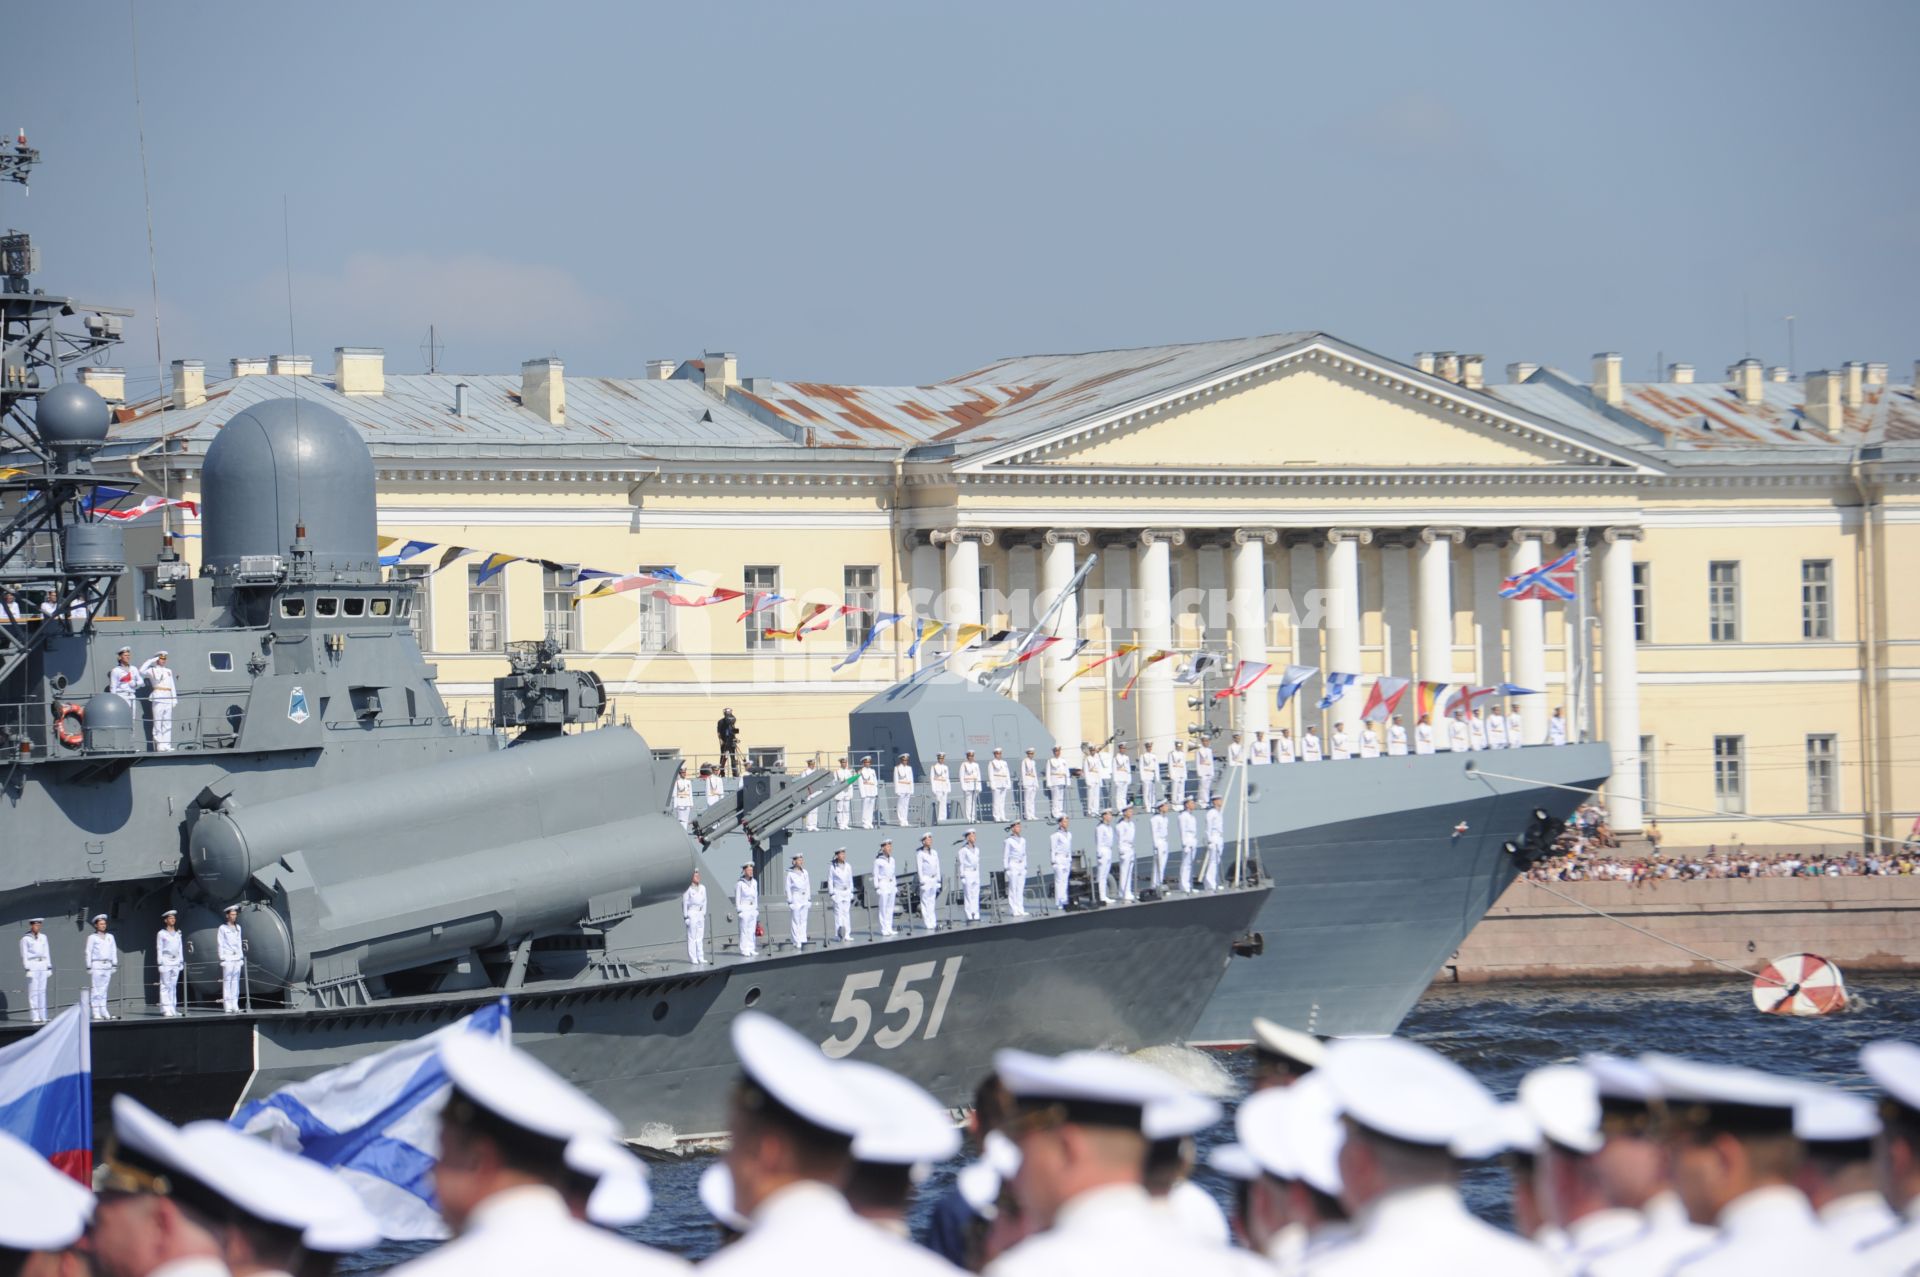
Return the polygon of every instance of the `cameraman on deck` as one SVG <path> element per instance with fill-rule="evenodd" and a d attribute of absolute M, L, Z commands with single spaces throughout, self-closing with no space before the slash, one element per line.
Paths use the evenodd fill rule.
<path fill-rule="evenodd" d="M 718 721 L 716 727 L 720 751 L 720 775 L 741 776 L 738 754 L 739 731 L 736 718 L 731 709 L 727 707 Z"/>

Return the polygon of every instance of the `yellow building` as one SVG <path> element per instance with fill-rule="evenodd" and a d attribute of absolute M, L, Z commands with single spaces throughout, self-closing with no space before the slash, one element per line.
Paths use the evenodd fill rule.
<path fill-rule="evenodd" d="M 1095 568 L 1052 623 L 1064 640 L 1021 667 L 1012 686 L 1075 756 L 1081 740 L 1166 740 L 1197 717 L 1169 659 L 1145 667 L 1124 701 L 1139 654 L 1068 683 L 1076 667 L 1119 644 L 1272 663 L 1275 670 L 1231 710 L 1239 731 L 1357 720 L 1371 675 L 1542 689 L 1515 700 L 1530 742 L 1543 740 L 1552 706 L 1614 746 L 1609 802 L 1618 827 L 1640 828 L 1643 797 L 1674 845 L 1856 844 L 1861 831 L 1904 834 L 1920 800 L 1920 602 L 1898 565 L 1920 561 L 1920 402 L 1873 363 L 1793 378 L 1748 359 L 1712 383 L 1675 364 L 1661 384 L 1624 384 L 1618 355 L 1596 356 L 1591 382 L 1522 363 L 1488 386 L 1479 356 L 1421 355 L 1408 365 L 1314 332 L 1179 346 L 1012 359 L 926 387 L 845 386 L 741 377 L 733 354 L 651 363 L 644 379 L 570 378 L 559 360 L 530 360 L 517 375 L 389 375 L 377 350 L 338 348 L 330 378 L 295 356 L 240 361 L 211 385 L 198 362 L 176 362 L 169 396 L 121 408 L 115 435 L 152 490 L 192 497 L 207 442 L 226 418 L 258 400 L 296 394 L 339 411 L 365 432 L 380 471 L 382 533 L 431 544 L 393 569 L 421 579 L 420 642 L 455 712 L 483 722 L 506 641 L 555 634 L 653 744 L 711 757 L 721 709 L 738 714 L 745 744 L 795 766 L 842 751 L 847 710 L 941 653 L 959 625 L 1023 626 L 1096 554 Z M 742 602 L 677 607 L 649 588 L 576 603 L 578 570 L 673 569 L 683 601 L 722 587 L 789 599 L 742 622 Z M 1592 627 L 1583 643 L 1576 604 L 1503 601 L 1502 580 L 1576 550 Z M 1285 663 L 1363 675 L 1357 688 L 1323 716 L 1318 681 L 1276 713 L 1272 688 Z M 798 640 L 776 636 L 815 602 L 857 609 Z M 905 614 L 856 663 L 835 669 L 882 613 Z M 151 565 L 160 541 L 151 517 L 129 552 Z M 959 653 L 951 668 L 993 666 L 1006 648 Z M 910 661 L 918 619 L 949 623 Z M 88 378 L 114 399 L 118 375 L 94 368 Z M 485 553 L 519 557 L 489 576 Z"/>

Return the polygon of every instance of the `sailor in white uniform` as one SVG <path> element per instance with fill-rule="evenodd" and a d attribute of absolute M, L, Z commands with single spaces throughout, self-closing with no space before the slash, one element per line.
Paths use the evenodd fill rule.
<path fill-rule="evenodd" d="M 1116 838 L 1112 811 L 1103 811 L 1100 816 L 1100 824 L 1095 828 L 1096 852 L 1096 898 L 1101 905 L 1111 903 L 1109 882 L 1116 846 Z"/>
<path fill-rule="evenodd" d="M 110 668 L 107 680 L 107 690 L 119 697 L 129 705 L 137 707 L 137 695 L 144 683 L 140 670 L 133 665 L 131 659 L 131 647 L 121 647 L 117 652 L 115 665 Z"/>
<path fill-rule="evenodd" d="M 1288 1088 L 1310 1074 L 1325 1061 L 1326 1043 L 1314 1035 L 1257 1016 L 1252 1019 L 1254 1058 L 1250 1084 L 1252 1091 Z"/>
<path fill-rule="evenodd" d="M 1372 724 L 1363 722 L 1358 738 L 1358 756 L 1362 758 L 1377 758 L 1381 756 L 1380 740 Z"/>
<path fill-rule="evenodd" d="M 1274 756 L 1277 763 L 1290 764 L 1296 761 L 1296 746 L 1288 728 L 1282 726 L 1274 740 Z"/>
<path fill-rule="evenodd" d="M 1245 1224 L 1249 1243 L 1286 1273 L 1303 1272 L 1352 1239 L 1352 1225 L 1342 1201 L 1343 1185 L 1338 1162 L 1345 1135 L 1336 1101 L 1324 1079 L 1309 1079 L 1292 1088 L 1268 1088 L 1249 1097 L 1236 1112 L 1235 1131 L 1240 1144 L 1258 1172 L 1246 1195 Z"/>
<path fill-rule="evenodd" d="M 1112 806 L 1116 809 L 1127 805 L 1134 778 L 1134 761 L 1123 741 L 1116 745 L 1112 760 Z"/>
<path fill-rule="evenodd" d="M 968 828 L 956 851 L 956 875 L 960 886 L 964 917 L 967 922 L 977 922 L 980 918 L 981 852 L 974 829 Z"/>
<path fill-rule="evenodd" d="M 945 760 L 947 755 L 938 753 L 929 773 L 929 782 L 935 808 L 935 823 L 947 822 L 952 790 L 952 780 L 951 769 Z"/>
<path fill-rule="evenodd" d="M 1062 753 L 1062 746 L 1055 745 L 1046 763 L 1045 780 L 1049 795 L 1051 818 L 1057 820 L 1065 814 L 1065 794 L 1070 781 L 1070 768 Z"/>
<path fill-rule="evenodd" d="M 977 819 L 978 802 L 983 780 L 983 772 L 973 750 L 967 750 L 961 766 L 959 776 L 962 804 L 963 819 L 970 823 Z"/>
<path fill-rule="evenodd" d="M 907 754 L 900 754 L 893 772 L 893 786 L 896 802 L 896 826 L 905 827 L 909 824 L 909 812 L 915 781 L 913 770 Z"/>
<path fill-rule="evenodd" d="M 1090 742 L 1082 742 L 1082 778 L 1085 791 L 1085 815 L 1096 815 L 1104 808 L 1104 791 L 1108 770 L 1106 755 L 1102 749 L 1097 748 Z"/>
<path fill-rule="evenodd" d="M 1266 731 L 1262 729 L 1256 731 L 1251 747 L 1250 758 L 1251 764 L 1256 766 L 1271 765 L 1273 758 L 1273 744 Z"/>
<path fill-rule="evenodd" d="M 1506 724 L 1508 744 L 1508 748 L 1519 748 L 1524 744 L 1523 737 L 1523 724 L 1521 716 L 1517 708 L 1510 708 L 1506 716 Z"/>
<path fill-rule="evenodd" d="M 873 864 L 871 879 L 874 888 L 878 910 L 879 936 L 890 937 L 895 934 L 894 919 L 898 891 L 897 880 L 897 865 L 892 853 L 892 840 L 882 840 Z"/>
<path fill-rule="evenodd" d="M 1414 737 L 1414 753 L 1429 756 L 1435 752 L 1435 742 L 1434 731 L 1430 714 L 1421 714 L 1417 720 Z"/>
<path fill-rule="evenodd" d="M 1134 884 L 1135 880 L 1136 848 L 1138 830 L 1133 807 L 1130 803 L 1123 807 L 1115 829 L 1116 835 L 1119 892 L 1121 900 L 1132 901 L 1136 899 Z"/>
<path fill-rule="evenodd" d="M 901 1240 L 912 1241 L 908 1217 L 917 1185 L 935 1165 L 957 1154 L 962 1137 L 948 1110 L 920 1086 L 879 1065 L 849 1058 L 836 1066 L 843 1083 L 860 1097 L 861 1125 L 851 1144 L 853 1164 L 842 1191 L 855 1215 L 870 1225 Z"/>
<path fill-rule="evenodd" d="M 851 828 L 851 813 L 857 774 L 850 766 L 847 758 L 841 757 L 832 775 L 836 786 L 834 805 L 836 827 L 842 831 Z"/>
<path fill-rule="evenodd" d="M 1457 710 L 1452 716 L 1448 724 L 1449 746 L 1453 752 L 1467 752 L 1471 747 L 1471 734 L 1464 714 Z"/>
<path fill-rule="evenodd" d="M 1374 1277 L 1378 1274 L 1416 1272 L 1451 1277 L 1552 1277 L 1559 1269 L 1544 1250 L 1475 1218 L 1462 1203 L 1448 1146 L 1461 1135 L 1489 1124 L 1496 1112 L 1494 1097 L 1467 1072 L 1429 1049 L 1402 1038 L 1346 1039 L 1329 1045 L 1324 1063 L 1314 1074 L 1329 1090 L 1345 1120 L 1346 1136 L 1339 1158 L 1346 1203 L 1355 1211 L 1353 1239 L 1323 1252 L 1307 1271 L 1314 1277 Z"/>
<path fill-rule="evenodd" d="M 1589 1054 L 1580 1061 L 1594 1081 L 1601 1111 L 1600 1128 L 1605 1145 L 1591 1161 L 1609 1205 L 1635 1210 L 1643 1224 L 1638 1234 L 1604 1253 L 1591 1256 L 1586 1272 L 1593 1277 L 1637 1277 L 1645 1273 L 1666 1273 L 1681 1259 L 1701 1250 L 1713 1239 L 1711 1230 L 1692 1223 L 1670 1180 L 1667 1148 L 1657 1137 L 1658 1092 L 1651 1072 L 1638 1062 L 1610 1055 Z"/>
<path fill-rule="evenodd" d="M 163 1016 L 172 1017 L 178 1015 L 177 997 L 184 966 L 184 938 L 177 925 L 177 911 L 170 909 L 162 913 L 162 926 L 156 935 L 155 952 L 159 986 L 159 1001 Z"/>
<path fill-rule="evenodd" d="M 815 807 L 809 809 L 804 818 L 804 829 L 809 832 L 818 831 L 819 809 Z M 806 767 L 807 775 L 819 770 L 819 760 L 817 756 L 809 759 Z M 810 799 L 814 797 L 818 791 L 813 787 L 809 787 L 806 797 Z"/>
<path fill-rule="evenodd" d="M 1202 879 L 1204 886 L 1211 891 L 1218 891 L 1220 884 L 1220 872 L 1224 854 L 1224 796 L 1216 794 L 1205 814 L 1207 853 Z"/>
<path fill-rule="evenodd" d="M 682 907 L 689 962 L 703 965 L 708 961 L 705 950 L 708 891 L 701 879 L 699 869 L 692 871 L 690 886 L 683 892 Z"/>
<path fill-rule="evenodd" d="M 730 1138 L 725 1160 L 732 1185 L 732 1210 L 747 1220 L 743 1237 L 708 1258 L 699 1270 L 710 1277 L 766 1277 L 770 1274 L 884 1274 L 888 1277 L 955 1277 L 956 1270 L 931 1253 L 856 1215 L 840 1188 L 854 1179 L 853 1140 L 874 1125 L 877 1105 L 863 1089 L 861 1074 L 828 1060 L 814 1043 L 765 1015 L 747 1010 L 734 1019 L 731 1038 L 742 1069 L 730 1107 Z M 590 1269 L 556 1269 L 535 1265 L 527 1271 L 594 1272 Z"/>
<path fill-rule="evenodd" d="M 1182 853 L 1179 878 L 1181 893 L 1191 893 L 1194 863 L 1199 843 L 1201 826 L 1200 817 L 1193 799 L 1188 799 L 1180 813 L 1177 821 Z"/>
<path fill-rule="evenodd" d="M 20 938 L 19 951 L 26 982 L 31 1022 L 44 1022 L 48 1019 L 46 991 L 52 971 L 50 941 L 44 933 L 44 918 L 36 917 L 28 920 L 28 931 Z"/>
<path fill-rule="evenodd" d="M 1486 716 L 1486 725 L 1487 747 L 1491 749 L 1504 749 L 1508 746 L 1505 716 L 1497 707 Z"/>
<path fill-rule="evenodd" d="M 85 960 L 90 980 L 90 1003 L 92 1019 L 101 1020 L 114 1018 L 108 1013 L 108 998 L 111 982 L 120 960 L 115 939 L 108 930 L 108 918 L 106 914 L 97 914 L 92 920 L 93 931 L 87 936 L 85 946 Z"/>
<path fill-rule="evenodd" d="M 1056 908 L 1065 909 L 1068 903 L 1073 855 L 1073 838 L 1067 818 L 1063 816 L 1058 822 L 1057 828 L 1050 836 L 1050 866 Z"/>
<path fill-rule="evenodd" d="M 242 985 L 247 965 L 245 940 L 239 921 L 238 905 L 230 905 L 223 912 L 224 921 L 216 933 L 216 955 L 221 969 L 223 1010 L 232 1015 L 239 1012 Z"/>
<path fill-rule="evenodd" d="M 874 819 L 879 791 L 879 779 L 871 757 L 863 757 L 858 773 L 858 790 L 861 803 L 861 828 L 871 830 L 874 826 Z"/>
<path fill-rule="evenodd" d="M 796 950 L 804 949 L 809 936 L 808 926 L 811 904 L 811 884 L 805 869 L 803 857 L 795 854 L 786 876 L 785 891 L 790 920 L 790 940 Z"/>
<path fill-rule="evenodd" d="M 1806 1082 L 1794 1113 L 1793 1130 L 1806 1152 L 1795 1179 L 1809 1199 L 1825 1233 L 1850 1252 L 1894 1232 L 1901 1222 L 1878 1187 L 1873 1145 L 1884 1129 L 1876 1104 L 1867 1097 L 1822 1084 Z"/>
<path fill-rule="evenodd" d="M 1010 827 L 1003 843 L 1003 870 L 1010 915 L 1017 917 L 1026 916 L 1025 898 L 1028 873 L 1028 851 L 1022 823 L 1016 820 Z"/>
<path fill-rule="evenodd" d="M 1146 808 L 1151 809 L 1158 807 L 1161 781 L 1162 760 L 1150 740 L 1144 746 L 1140 756 L 1138 768 L 1142 789 L 1143 801 Z"/>
<path fill-rule="evenodd" d="M 1531 1158 L 1535 1166 L 1527 1189 L 1536 1191 L 1543 1227 L 1559 1240 L 1558 1257 L 1569 1272 L 1584 1272 L 1640 1237 L 1648 1225 L 1638 1211 L 1612 1201 L 1599 1163 L 1607 1144 L 1597 1086 L 1591 1071 L 1578 1064 L 1556 1064 L 1537 1069 L 1521 1080 L 1516 1111 L 1533 1139 Z"/>
<path fill-rule="evenodd" d="M 1408 752 L 1408 737 L 1405 727 L 1397 717 L 1389 720 L 1388 726 L 1386 752 L 1388 756 L 1405 756 Z"/>
<path fill-rule="evenodd" d="M 1226 762 L 1228 767 L 1237 767 L 1245 764 L 1247 760 L 1247 750 L 1240 734 L 1235 733 L 1231 738 L 1228 748 Z"/>
<path fill-rule="evenodd" d="M 1911 1273 L 1920 1269 L 1920 1047 L 1906 1041 L 1883 1041 L 1870 1044 L 1860 1052 L 1861 1067 L 1880 1092 L 1883 1129 L 1875 1147 L 1883 1177 L 1881 1187 L 1900 1218 L 1896 1228 L 1866 1243 L 1859 1253 L 1877 1272 Z"/>
<path fill-rule="evenodd" d="M 1548 726 L 1548 745 L 1561 746 L 1567 744 L 1567 734 L 1566 721 L 1561 707 L 1556 706 L 1552 712 Z"/>
<path fill-rule="evenodd" d="M 938 929 L 939 898 L 942 886 L 942 864 L 931 833 L 923 833 L 921 844 L 917 851 L 916 860 L 917 888 L 919 897 L 922 930 L 933 931 Z"/>
<path fill-rule="evenodd" d="M 836 850 L 829 868 L 828 893 L 833 906 L 834 922 L 833 938 L 845 942 L 851 941 L 851 910 L 853 899 L 854 878 L 852 866 L 846 859 L 846 848 L 842 847 Z"/>
<path fill-rule="evenodd" d="M 693 788 L 692 783 L 683 766 L 677 770 L 671 793 L 671 805 L 675 818 L 684 830 L 690 828 L 693 805 Z"/>
<path fill-rule="evenodd" d="M 1000 821 L 1007 819 L 1007 809 L 1013 785 L 1011 766 L 1004 757 L 1004 749 L 996 747 L 987 767 L 987 783 L 991 794 L 993 820 Z"/>
<path fill-rule="evenodd" d="M 1347 731 L 1343 722 L 1335 722 L 1329 738 L 1329 749 L 1328 756 L 1330 760 L 1346 760 L 1352 757 L 1354 746 L 1352 736 Z"/>
<path fill-rule="evenodd" d="M 1196 1094 L 1184 1093 L 1149 1104 L 1143 1112 L 1141 1132 L 1149 1140 L 1143 1179 L 1152 1207 L 1162 1214 L 1167 1227 L 1205 1245 L 1224 1248 L 1231 1245 L 1231 1229 L 1225 1213 L 1211 1195 L 1191 1179 L 1197 1163 L 1196 1137 L 1219 1123 L 1225 1112 L 1215 1100 Z"/>
<path fill-rule="evenodd" d="M 1154 862 L 1151 884 L 1156 890 L 1163 889 L 1165 882 L 1165 871 L 1170 849 L 1171 804 L 1162 800 L 1149 820 L 1149 826 Z"/>
<path fill-rule="evenodd" d="M 1189 762 L 1187 754 L 1181 741 L 1176 739 L 1170 748 L 1167 757 L 1167 766 L 1172 805 L 1177 809 L 1185 804 Z"/>
<path fill-rule="evenodd" d="M 1194 768 L 1199 794 L 1199 802 L 1203 807 L 1211 801 L 1215 774 L 1215 761 L 1213 752 L 1209 743 L 1203 739 L 1194 752 Z"/>
<path fill-rule="evenodd" d="M 721 802 L 724 796 L 724 780 L 718 771 L 708 766 L 703 766 L 701 772 L 703 779 L 705 805 L 708 809 Z"/>
<path fill-rule="evenodd" d="M 159 752 L 171 752 L 173 748 L 173 725 L 178 696 L 176 674 L 168 663 L 169 652 L 161 650 L 140 667 L 140 674 L 149 689 L 149 705 L 152 721 L 152 737 L 154 749 Z"/>
<path fill-rule="evenodd" d="M 1322 744 L 1315 726 L 1310 724 L 1305 727 L 1301 742 L 1300 761 L 1304 763 L 1322 761 Z"/>
<path fill-rule="evenodd" d="M 1040 767 L 1034 747 L 1027 747 L 1019 765 L 1019 774 L 1023 805 L 1023 819 L 1032 820 L 1037 818 L 1037 808 L 1040 785 Z"/>
<path fill-rule="evenodd" d="M 743 957 L 756 956 L 759 907 L 759 886 L 752 863 L 742 864 L 741 874 L 734 887 L 733 898 L 738 924 L 738 950 Z"/>
<path fill-rule="evenodd" d="M 1474 708 L 1466 721 L 1470 751 L 1485 751 L 1488 746 L 1486 726 L 1482 711 Z"/>

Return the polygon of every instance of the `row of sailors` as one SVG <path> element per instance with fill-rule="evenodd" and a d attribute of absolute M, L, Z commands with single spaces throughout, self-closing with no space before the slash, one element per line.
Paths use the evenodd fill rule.
<path fill-rule="evenodd" d="M 1081 767 L 1073 768 L 1057 744 L 1044 762 L 1030 746 L 1019 761 L 1009 761 L 999 746 L 984 766 L 970 749 L 955 772 L 944 752 L 938 753 L 926 776 L 936 823 L 945 823 L 957 801 L 963 820 L 981 819 L 983 795 L 989 799 L 992 820 L 1006 820 L 1015 803 L 1016 785 L 1024 820 L 1037 820 L 1040 792 L 1047 792 L 1053 819 L 1066 813 L 1066 794 L 1076 777 L 1085 788 L 1085 812 L 1104 810 L 1109 787 L 1115 804 L 1127 802 L 1137 783 L 1146 806 L 1155 807 L 1160 800 L 1162 776 L 1176 808 L 1185 802 L 1190 774 L 1202 808 L 1209 804 L 1221 762 L 1231 767 L 1517 748 L 1523 744 L 1523 725 L 1518 710 L 1456 712 L 1440 728 L 1422 714 L 1410 735 L 1398 718 L 1388 719 L 1383 734 L 1372 721 L 1360 722 L 1357 732 L 1336 721 L 1325 743 L 1311 724 L 1296 741 L 1289 728 L 1256 731 L 1250 743 L 1233 733 L 1221 760 L 1204 738 L 1190 751 L 1177 739 L 1163 755 L 1152 741 L 1135 757 L 1123 741 L 1110 748 L 1083 741 Z M 844 755 L 833 770 L 835 827 L 851 829 L 856 798 L 861 828 L 872 829 L 881 810 L 883 779 L 869 754 L 854 769 Z M 908 826 L 917 780 L 910 755 L 902 753 L 890 771 L 895 825 Z M 683 827 L 690 824 L 695 802 L 695 782 L 680 769 L 670 802 Z M 725 794 L 721 776 L 711 766 L 702 766 L 700 776 L 706 807 L 719 803 Z M 1562 710 L 1556 706 L 1548 723 L 1548 744 L 1565 745 L 1568 739 Z M 807 814 L 805 828 L 819 829 L 818 809 Z M 821 768 L 817 756 L 808 761 L 809 772 Z"/>
<path fill-rule="evenodd" d="M 1179 840 L 1178 882 L 1181 893 L 1193 892 L 1196 872 L 1205 890 L 1219 891 L 1225 851 L 1224 797 L 1215 795 L 1211 807 L 1201 811 L 1191 798 L 1177 815 L 1166 802 L 1146 821 L 1152 856 L 1150 887 L 1165 889 L 1174 834 Z M 1098 904 L 1135 900 L 1140 826 L 1130 805 L 1118 814 L 1107 810 L 1094 830 L 1094 869 L 1089 878 Z M 874 937 L 893 937 L 901 880 L 891 838 L 882 841 L 868 877 L 875 894 Z M 931 832 L 923 833 L 914 859 L 922 930 L 938 930 L 944 864 Z M 835 850 L 823 888 L 833 911 L 832 941 L 851 943 L 855 872 L 844 847 Z M 741 956 L 757 956 L 762 886 L 752 863 L 744 864 L 731 893 Z M 954 864 L 964 921 L 980 921 L 983 853 L 976 829 L 968 828 L 955 848 Z M 1022 821 L 1010 824 L 1000 850 L 1010 916 L 1027 917 L 1028 848 Z M 782 884 L 789 915 L 790 942 L 795 949 L 806 948 L 814 888 L 802 855 L 795 854 Z M 1079 850 L 1069 821 L 1063 816 L 1049 837 L 1049 869 L 1056 908 L 1067 909 Z M 689 961 L 707 964 L 708 889 L 696 869 L 681 899 Z"/>
<path fill-rule="evenodd" d="M 120 963 L 120 952 L 106 913 L 93 916 L 83 950 L 83 960 L 88 973 L 90 1017 L 96 1020 L 113 1019 L 109 1007 L 111 985 Z M 31 917 L 19 943 L 20 959 L 26 983 L 31 1022 L 42 1023 L 48 1020 L 48 989 L 54 970 L 50 941 L 44 930 L 45 917 Z M 179 931 L 177 910 L 167 909 L 161 916 L 161 929 L 156 933 L 154 951 L 158 976 L 158 996 L 163 1017 L 178 1016 L 178 994 L 186 963 L 185 935 Z M 221 971 L 223 1012 L 238 1014 L 247 963 L 247 949 L 237 906 L 228 906 L 216 933 L 217 955 Z"/>

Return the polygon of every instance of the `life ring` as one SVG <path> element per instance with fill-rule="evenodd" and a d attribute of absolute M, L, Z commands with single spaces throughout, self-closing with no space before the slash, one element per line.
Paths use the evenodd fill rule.
<path fill-rule="evenodd" d="M 57 708 L 55 719 L 56 732 L 60 742 L 70 748 L 80 748 L 84 742 L 84 733 L 83 729 L 85 714 L 84 706 L 76 703 L 66 703 Z M 77 724 L 69 729 L 69 720 Z"/>

